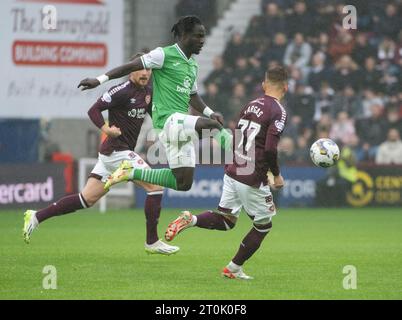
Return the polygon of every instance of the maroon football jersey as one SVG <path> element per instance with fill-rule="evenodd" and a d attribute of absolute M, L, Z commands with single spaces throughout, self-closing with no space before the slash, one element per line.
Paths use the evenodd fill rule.
<path fill-rule="evenodd" d="M 119 137 L 113 138 L 108 136 L 101 145 L 100 149 L 100 153 L 107 155 L 111 154 L 113 151 L 134 150 L 146 113 L 151 113 L 151 100 L 152 94 L 150 86 L 142 87 L 136 85 L 129 80 L 109 89 L 91 108 L 88 112 L 89 117 L 97 127 L 101 128 L 105 124 L 101 111 L 108 110 L 110 127 L 114 125 L 120 129 L 122 133 Z"/>
<path fill-rule="evenodd" d="M 270 167 L 266 154 L 270 147 L 272 148 L 270 143 L 272 139 L 280 136 L 284 129 L 287 118 L 287 113 L 278 100 L 270 96 L 265 95 L 247 104 L 240 113 L 239 119 L 235 133 L 233 163 L 226 166 L 225 171 L 227 175 L 240 182 L 254 187 L 258 187 L 262 184 L 267 184 L 267 172 Z M 274 148 L 276 150 L 276 144 Z"/>

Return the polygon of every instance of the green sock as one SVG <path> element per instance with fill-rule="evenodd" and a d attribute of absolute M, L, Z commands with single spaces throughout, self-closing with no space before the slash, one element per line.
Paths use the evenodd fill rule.
<path fill-rule="evenodd" d="M 222 148 L 227 151 L 232 149 L 232 145 L 233 137 L 231 133 L 227 130 L 224 128 L 222 128 L 214 137 L 214 139 L 218 142 L 221 147 Z"/>
<path fill-rule="evenodd" d="M 166 169 L 134 169 L 133 176 L 133 180 L 138 180 L 165 187 L 172 189 L 177 190 L 177 182 L 175 177 L 170 169 L 164 168 Z"/>

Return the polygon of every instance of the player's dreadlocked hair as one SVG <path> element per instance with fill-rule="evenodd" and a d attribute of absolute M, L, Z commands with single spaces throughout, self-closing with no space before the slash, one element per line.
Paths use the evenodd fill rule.
<path fill-rule="evenodd" d="M 183 35 L 192 31 L 195 25 L 199 24 L 202 25 L 202 23 L 200 19 L 196 16 L 192 15 L 188 15 L 180 18 L 177 23 L 174 24 L 171 30 L 171 32 L 173 32 L 175 38 L 179 38 L 183 36 Z"/>

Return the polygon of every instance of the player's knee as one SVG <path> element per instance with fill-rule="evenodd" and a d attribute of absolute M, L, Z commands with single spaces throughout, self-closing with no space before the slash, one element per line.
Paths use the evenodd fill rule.
<path fill-rule="evenodd" d="M 271 231 L 272 227 L 272 221 L 267 222 L 269 223 L 254 223 L 254 228 L 258 231 L 262 233 L 267 233 Z"/>
<path fill-rule="evenodd" d="M 176 177 L 177 186 L 177 190 L 182 191 L 187 191 L 191 189 L 193 181 L 192 179 L 186 176 L 182 175 L 178 177 Z"/>
<path fill-rule="evenodd" d="M 233 229 L 236 225 L 237 219 L 231 219 L 227 217 L 223 217 L 226 228 L 227 231 Z"/>
<path fill-rule="evenodd" d="M 94 198 L 96 197 L 86 195 L 84 196 L 81 192 L 80 196 L 81 200 L 85 206 L 87 208 L 91 207 L 96 203 L 98 199 Z"/>
<path fill-rule="evenodd" d="M 180 191 L 189 191 L 191 189 L 192 185 L 192 181 L 181 181 L 179 182 L 178 180 L 177 185 L 177 189 Z"/>

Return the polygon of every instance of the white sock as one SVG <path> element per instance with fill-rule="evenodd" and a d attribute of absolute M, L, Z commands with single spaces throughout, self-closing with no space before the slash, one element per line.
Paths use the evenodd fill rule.
<path fill-rule="evenodd" d="M 34 228 L 36 228 L 39 224 L 39 223 L 36 217 L 36 213 L 35 212 L 32 216 L 32 220 Z"/>
<path fill-rule="evenodd" d="M 193 215 L 192 217 L 192 221 L 190 222 L 189 226 L 195 226 L 197 222 L 197 216 Z"/>
<path fill-rule="evenodd" d="M 232 272 L 236 272 L 240 270 L 241 268 L 242 267 L 236 264 L 231 261 L 227 266 L 228 269 Z"/>

